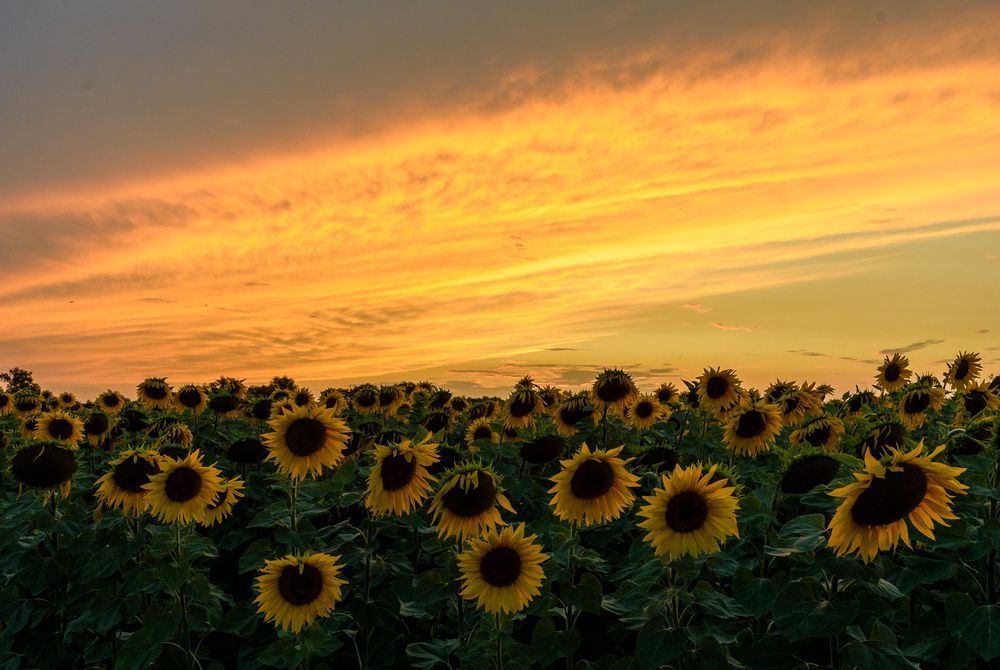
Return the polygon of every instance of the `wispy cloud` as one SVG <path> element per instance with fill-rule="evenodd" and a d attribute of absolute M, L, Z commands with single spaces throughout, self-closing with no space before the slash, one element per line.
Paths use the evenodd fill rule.
<path fill-rule="evenodd" d="M 713 311 L 709 308 L 697 303 L 688 303 L 681 306 L 685 309 L 701 314 L 707 313 Z"/>
<path fill-rule="evenodd" d="M 716 329 L 726 331 L 740 331 L 751 332 L 757 329 L 757 326 L 744 326 L 725 324 L 713 321 L 708 324 L 709 326 Z"/>
<path fill-rule="evenodd" d="M 941 339 L 926 339 L 909 344 L 902 347 L 890 348 L 882 349 L 877 352 L 881 355 L 890 355 L 898 353 L 903 354 L 923 349 L 930 346 L 944 343 L 947 340 Z"/>

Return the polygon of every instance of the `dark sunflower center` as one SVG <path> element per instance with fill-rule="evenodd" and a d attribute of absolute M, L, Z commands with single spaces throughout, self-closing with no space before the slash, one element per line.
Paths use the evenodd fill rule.
<path fill-rule="evenodd" d="M 15 454 L 11 464 L 12 472 L 18 481 L 28 486 L 38 488 L 48 488 L 56 486 L 70 479 L 77 468 L 76 461 L 71 451 L 51 445 L 36 445 L 23 448 Z"/>
<path fill-rule="evenodd" d="M 762 435 L 766 427 L 766 421 L 763 413 L 758 410 L 749 410 L 741 415 L 738 421 L 736 431 L 737 436 L 741 438 L 748 439 Z"/>
<path fill-rule="evenodd" d="M 384 490 L 389 491 L 394 491 L 404 488 L 412 480 L 415 473 L 417 464 L 415 456 L 409 460 L 404 456 L 400 454 L 391 454 L 382 460 L 381 471 L 382 485 Z"/>
<path fill-rule="evenodd" d="M 954 378 L 956 381 L 960 381 L 964 379 L 969 373 L 970 365 L 969 361 L 965 359 L 961 359 L 955 369 Z"/>
<path fill-rule="evenodd" d="M 834 479 L 838 474 L 840 465 L 835 459 L 825 455 L 817 454 L 802 458 L 790 465 L 783 475 L 781 483 L 782 491 L 793 494 L 801 494 L 806 493 L 818 486 L 825 485 Z"/>
<path fill-rule="evenodd" d="M 20 400 L 16 401 L 15 406 L 19 411 L 23 412 L 27 412 L 33 410 L 38 407 L 38 402 L 33 399 L 27 399 L 25 400 Z"/>
<path fill-rule="evenodd" d="M 116 395 L 112 394 L 104 397 L 103 402 L 107 407 L 117 407 L 120 403 L 120 398 Z"/>
<path fill-rule="evenodd" d="M 592 459 L 586 461 L 579 466 L 571 479 L 570 488 L 575 497 L 589 500 L 599 498 L 611 489 L 615 480 L 613 467 L 605 461 Z"/>
<path fill-rule="evenodd" d="M 379 401 L 378 394 L 374 390 L 366 389 L 356 394 L 355 399 L 358 405 L 366 408 L 376 406 Z"/>
<path fill-rule="evenodd" d="M 457 412 L 462 412 L 468 407 L 468 403 L 465 399 L 458 397 L 453 397 L 451 400 L 451 408 Z"/>
<path fill-rule="evenodd" d="M 904 411 L 908 414 L 917 414 L 923 412 L 929 407 L 931 399 L 930 394 L 923 392 L 916 392 L 908 395 L 904 402 Z"/>
<path fill-rule="evenodd" d="M 786 396 L 783 401 L 785 414 L 790 413 L 796 410 L 799 404 L 799 399 L 796 393 L 788 396 Z"/>
<path fill-rule="evenodd" d="M 165 484 L 165 492 L 168 498 L 173 502 L 182 503 L 192 499 L 200 492 L 202 485 L 202 479 L 199 473 L 188 467 L 182 467 L 174 470 L 167 478 Z"/>
<path fill-rule="evenodd" d="M 475 429 L 472 437 L 474 441 L 481 439 L 489 439 L 492 434 L 490 427 L 486 425 L 481 425 Z"/>
<path fill-rule="evenodd" d="M 201 403 L 201 395 L 199 391 L 195 389 L 184 389 L 179 393 L 177 397 L 179 401 L 184 407 L 191 408 L 198 407 Z"/>
<path fill-rule="evenodd" d="M 378 400 L 380 405 L 385 406 L 389 406 L 394 402 L 396 397 L 394 389 L 384 389 L 379 392 Z"/>
<path fill-rule="evenodd" d="M 326 424 L 314 418 L 300 418 L 291 423 L 286 430 L 285 441 L 288 448 L 294 455 L 304 457 L 313 454 L 322 449 L 326 441 Z"/>
<path fill-rule="evenodd" d="M 524 461 L 534 464 L 542 464 L 547 463 L 557 458 L 562 454 L 565 447 L 565 439 L 558 435 L 544 435 L 524 444 L 521 450 L 521 456 Z"/>
<path fill-rule="evenodd" d="M 478 472 L 475 486 L 470 486 L 466 492 L 461 485 L 456 485 L 445 494 L 442 500 L 444 507 L 457 516 L 462 517 L 475 517 L 489 509 L 494 503 L 497 491 L 493 478 L 489 475 Z"/>
<path fill-rule="evenodd" d="M 971 416 L 977 414 L 987 407 L 987 396 L 982 392 L 977 390 L 971 392 L 964 397 L 964 410 Z"/>
<path fill-rule="evenodd" d="M 849 410 L 853 413 L 859 412 L 864 404 L 864 398 L 859 395 L 855 395 L 850 398 L 848 402 Z"/>
<path fill-rule="evenodd" d="M 636 463 L 641 466 L 648 467 L 656 467 L 657 471 L 668 470 L 673 470 L 674 466 L 678 463 L 678 455 L 674 450 L 667 447 L 653 447 L 644 452 L 637 458 Z"/>
<path fill-rule="evenodd" d="M 610 377 L 603 380 L 597 385 L 596 392 L 598 398 L 605 402 L 616 402 L 621 400 L 628 396 L 631 389 L 625 379 L 617 377 Z"/>
<path fill-rule="evenodd" d="M 706 385 L 706 389 L 708 397 L 714 400 L 723 397 L 729 388 L 729 382 L 725 377 L 717 376 L 712 376 Z"/>
<path fill-rule="evenodd" d="M 788 385 L 780 385 L 775 387 L 767 394 L 767 398 L 768 402 L 773 404 L 779 400 L 789 389 Z"/>
<path fill-rule="evenodd" d="M 64 394 L 60 396 L 61 403 L 62 402 L 66 404 L 71 404 L 75 401 L 74 397 L 68 394 Z"/>
<path fill-rule="evenodd" d="M 435 433 L 447 427 L 449 423 L 449 417 L 446 412 L 438 410 L 431 413 L 423 420 L 422 425 L 430 432 Z"/>
<path fill-rule="evenodd" d="M 904 463 L 901 471 L 887 471 L 885 478 L 874 477 L 869 486 L 859 495 L 851 509 L 851 517 L 856 524 L 867 526 L 876 526 L 888 524 L 901 520 L 922 503 L 927 490 L 927 478 L 920 467 Z"/>
<path fill-rule="evenodd" d="M 570 405 L 559 409 L 559 415 L 562 422 L 569 426 L 573 426 L 584 418 L 589 414 L 583 406 Z"/>
<path fill-rule="evenodd" d="M 887 382 L 893 382 L 897 381 L 900 377 L 901 373 L 901 369 L 899 365 L 894 363 L 890 363 L 886 368 L 884 372 L 884 376 Z"/>
<path fill-rule="evenodd" d="M 305 393 L 299 393 L 294 396 L 294 400 L 295 404 L 299 406 L 303 406 L 307 405 L 312 401 L 309 395 Z"/>
<path fill-rule="evenodd" d="M 652 403 L 644 401 L 637 404 L 635 408 L 635 415 L 641 419 L 646 419 L 652 416 L 654 409 Z"/>
<path fill-rule="evenodd" d="M 805 440 L 813 446 L 820 446 L 825 445 L 831 434 L 831 425 L 825 424 L 817 428 L 811 430 L 805 434 Z"/>
<path fill-rule="evenodd" d="M 508 407 L 511 416 L 519 418 L 529 415 L 535 409 L 535 396 L 529 392 L 517 394 L 511 401 Z"/>
<path fill-rule="evenodd" d="M 8 406 L 11 402 L 9 396 L 0 393 L 0 409 Z"/>
<path fill-rule="evenodd" d="M 209 407 L 218 414 L 226 414 L 231 412 L 238 408 L 239 404 L 239 400 L 235 395 L 223 394 L 212 398 L 209 403 Z"/>
<path fill-rule="evenodd" d="M 49 422 L 48 427 L 49 436 L 54 439 L 63 440 L 69 439 L 73 433 L 73 424 L 65 418 L 56 418 Z"/>
<path fill-rule="evenodd" d="M 154 400 L 160 400 L 166 398 L 168 393 L 165 387 L 157 385 L 148 385 L 144 387 L 144 391 L 147 397 Z"/>
<path fill-rule="evenodd" d="M 131 493 L 143 493 L 142 486 L 148 483 L 151 476 L 158 473 L 159 469 L 157 465 L 140 458 L 129 458 L 116 466 L 113 473 L 112 478 L 118 488 Z"/>
<path fill-rule="evenodd" d="M 251 410 L 251 413 L 254 418 L 263 421 L 269 419 L 271 414 L 273 402 L 271 399 L 261 399 L 254 403 Z"/>
<path fill-rule="evenodd" d="M 319 597 L 323 590 L 323 575 L 317 568 L 308 564 L 302 566 L 287 566 L 283 569 L 278 581 L 278 590 L 284 600 L 294 606 L 301 606 L 311 603 Z"/>
<path fill-rule="evenodd" d="M 482 558 L 480 564 L 480 571 L 484 581 L 495 587 L 506 587 L 515 583 L 520 575 L 522 563 L 518 552 L 510 547 L 497 547 L 486 553 Z"/>
<path fill-rule="evenodd" d="M 680 533 L 689 533 L 699 529 L 703 526 L 708 516 L 708 509 L 707 502 L 703 495 L 694 491 L 684 491 L 673 496 L 667 504 L 665 515 L 667 525 L 674 531 Z"/>
<path fill-rule="evenodd" d="M 441 409 L 448 403 L 452 396 L 452 395 L 449 391 L 443 390 L 437 390 L 431 397 L 428 404 L 430 408 Z"/>
<path fill-rule="evenodd" d="M 474 405 L 470 410 L 469 417 L 472 420 L 489 417 L 492 412 L 492 407 L 486 403 Z"/>
<path fill-rule="evenodd" d="M 339 404 L 340 400 L 336 395 L 331 395 L 326 398 L 324 405 L 328 409 L 336 408 Z"/>

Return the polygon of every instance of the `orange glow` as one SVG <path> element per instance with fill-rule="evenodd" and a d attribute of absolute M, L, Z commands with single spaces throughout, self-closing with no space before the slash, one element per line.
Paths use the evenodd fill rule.
<path fill-rule="evenodd" d="M 786 64 L 691 82 L 662 76 L 628 88 L 592 85 L 492 116 L 461 115 L 397 128 L 381 137 L 322 146 L 307 154 L 261 156 L 251 164 L 222 166 L 187 175 L 74 191 L 34 194 L 0 204 L 0 222 L 26 216 L 39 223 L 39 242 L 51 248 L 37 263 L 4 276 L 0 297 L 4 359 L 31 369 L 50 387 L 131 386 L 146 375 L 167 375 L 176 384 L 230 374 L 258 381 L 283 373 L 318 386 L 337 380 L 400 377 L 438 368 L 444 377 L 489 385 L 488 375 L 448 376 L 447 368 L 476 360 L 525 359 L 524 368 L 543 362 L 523 354 L 588 343 L 611 365 L 636 346 L 635 320 L 647 310 L 668 305 L 695 330 L 681 336 L 689 366 L 648 379 L 693 378 L 703 365 L 740 365 L 740 360 L 721 361 L 714 337 L 801 337 L 762 306 L 751 324 L 745 314 L 683 310 L 683 303 L 711 303 L 710 297 L 813 282 L 820 293 L 868 267 L 868 256 L 927 241 L 939 242 L 1000 231 L 998 91 L 1000 62 L 970 61 L 861 78 L 830 79 L 820 63 Z M 889 332 L 846 335 L 841 344 L 871 359 Z M 45 222 L 73 215 L 100 235 L 46 235 Z M 842 384 L 867 382 L 868 368 L 860 365 L 842 374 L 814 367 Z M 773 356 L 771 371 L 742 376 L 757 384 L 786 373 L 789 359 Z M 872 286 L 871 304 L 858 303 L 856 310 L 874 309 L 880 287 Z M 775 345 L 790 351 L 807 345 L 790 339 Z M 994 311 L 979 327 L 1000 328 Z M 973 311 L 978 296 L 955 296 Z M 664 332 L 665 358 L 677 352 Z M 567 355 L 559 365 L 571 366 L 584 360 Z M 954 272 L 963 259 L 941 259 Z M 913 329 L 929 327 L 914 315 Z"/>

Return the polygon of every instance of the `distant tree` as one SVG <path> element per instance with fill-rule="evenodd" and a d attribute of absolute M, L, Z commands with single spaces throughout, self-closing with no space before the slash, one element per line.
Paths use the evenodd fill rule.
<path fill-rule="evenodd" d="M 296 382 L 291 378 L 287 376 L 274 376 L 269 384 L 275 389 L 294 390 L 296 387 Z"/>
<path fill-rule="evenodd" d="M 18 367 L 14 367 L 5 372 L 0 374 L 0 381 L 4 382 L 6 386 L 6 390 L 11 393 L 15 393 L 20 391 L 25 390 L 38 394 L 41 393 L 41 388 L 38 384 L 34 382 L 33 376 L 30 371 Z"/>

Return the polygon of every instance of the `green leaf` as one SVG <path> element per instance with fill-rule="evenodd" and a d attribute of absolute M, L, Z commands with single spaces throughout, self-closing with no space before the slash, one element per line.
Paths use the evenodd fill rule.
<path fill-rule="evenodd" d="M 641 670 L 655 670 L 665 663 L 677 658 L 683 654 L 687 648 L 688 641 L 684 631 L 677 629 L 668 629 L 661 620 L 654 619 L 650 621 L 640 629 L 636 646 L 637 661 Z"/>
<path fill-rule="evenodd" d="M 961 633 L 962 640 L 973 648 L 982 659 L 988 662 L 1000 655 L 1000 606 L 994 605 L 984 605 L 977 608 L 968 619 Z"/>
<path fill-rule="evenodd" d="M 954 634 L 960 634 L 972 615 L 976 608 L 975 602 L 968 594 L 959 592 L 954 592 L 947 595 L 944 602 L 946 615 L 946 619 L 948 630 Z"/>
<path fill-rule="evenodd" d="M 808 637 L 828 637 L 842 631 L 853 620 L 859 609 L 859 603 L 852 595 L 842 592 L 836 593 L 829 600 L 818 597 L 812 585 L 803 580 L 790 582 L 778 595 L 774 605 L 774 620 L 779 630 L 793 642 Z"/>
<path fill-rule="evenodd" d="M 458 639 L 445 639 L 428 642 L 422 642 L 410 644 L 405 648 L 411 666 L 424 670 L 429 670 L 439 667 L 452 668 L 450 656 L 458 647 Z"/>
<path fill-rule="evenodd" d="M 777 588 L 769 579 L 753 577 L 748 571 L 740 571 L 734 578 L 732 586 L 733 595 L 736 599 L 745 609 L 750 616 L 758 617 L 770 611 L 775 601 L 777 594 Z"/>
<path fill-rule="evenodd" d="M 546 617 L 537 622 L 532 631 L 531 644 L 534 660 L 539 666 L 543 667 L 563 658 L 567 658 L 576 652 L 580 644 L 580 635 L 577 630 L 563 631 L 556 631 L 553 619 Z"/>

